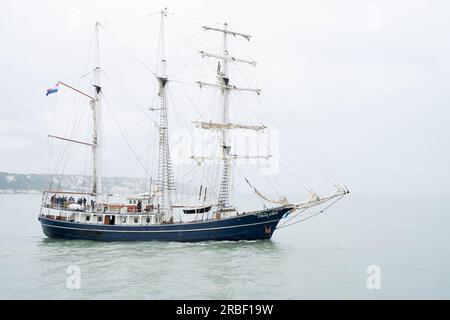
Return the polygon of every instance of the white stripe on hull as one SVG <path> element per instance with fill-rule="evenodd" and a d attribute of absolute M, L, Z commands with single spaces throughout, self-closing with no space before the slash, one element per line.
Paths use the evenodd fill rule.
<path fill-rule="evenodd" d="M 52 227 L 65 229 L 85 231 L 103 232 L 120 233 L 154 233 L 177 232 L 187 232 L 204 231 L 224 229 L 243 227 L 251 226 L 255 225 L 266 224 L 278 221 L 281 219 L 276 219 L 262 222 L 248 224 L 244 224 L 231 226 L 219 227 L 211 228 L 191 229 L 163 230 L 116 230 L 98 229 L 82 228 L 66 227 L 48 224 L 41 222 L 41 224 L 48 227 Z"/>

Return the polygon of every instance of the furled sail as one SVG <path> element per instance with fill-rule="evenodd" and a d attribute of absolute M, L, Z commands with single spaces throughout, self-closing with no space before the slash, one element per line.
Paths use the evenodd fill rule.
<path fill-rule="evenodd" d="M 246 129 L 258 131 L 262 131 L 262 130 L 266 129 L 266 127 L 262 125 L 246 125 L 230 123 L 220 123 L 206 122 L 194 121 L 193 123 L 197 124 L 197 127 L 203 129 L 214 129 L 218 130 L 225 129 Z"/>
<path fill-rule="evenodd" d="M 310 197 L 305 201 L 294 205 L 298 209 L 306 209 L 319 205 L 328 201 L 334 198 L 342 196 L 348 194 L 349 192 L 347 188 L 342 186 L 337 185 L 336 190 L 333 194 L 326 196 L 319 197 L 318 195 L 313 192 L 310 193 Z"/>
<path fill-rule="evenodd" d="M 263 195 L 255 188 L 254 189 L 255 193 L 261 198 L 269 202 L 276 204 L 284 205 L 288 205 L 289 203 L 289 202 L 286 197 L 283 197 L 277 200 L 272 200 Z"/>
<path fill-rule="evenodd" d="M 270 199 L 259 192 L 255 187 L 251 185 L 247 178 L 244 178 L 249 186 L 253 189 L 256 195 L 257 195 L 264 200 L 275 204 L 284 205 L 288 205 L 289 203 L 288 199 L 285 197 L 283 197 L 277 200 L 274 200 Z"/>

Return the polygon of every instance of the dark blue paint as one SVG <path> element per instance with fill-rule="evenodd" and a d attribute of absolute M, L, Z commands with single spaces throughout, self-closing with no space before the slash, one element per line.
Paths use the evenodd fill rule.
<path fill-rule="evenodd" d="M 45 235 L 51 238 L 95 240 L 104 241 L 177 241 L 184 242 L 205 241 L 216 240 L 214 241 L 226 240 L 230 241 L 247 240 L 270 239 L 279 221 L 285 214 L 290 212 L 293 208 L 285 207 L 281 207 L 261 211 L 253 214 L 248 214 L 226 219 L 192 223 L 173 224 L 146 226 L 118 226 L 99 224 L 87 224 L 59 221 L 42 217 L 39 218 Z"/>

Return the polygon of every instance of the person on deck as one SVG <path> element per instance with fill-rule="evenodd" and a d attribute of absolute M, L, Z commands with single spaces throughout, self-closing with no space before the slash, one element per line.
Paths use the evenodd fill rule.
<path fill-rule="evenodd" d="M 54 195 L 52 195 L 50 199 L 51 199 L 51 205 L 53 208 L 56 204 L 57 202 L 57 198 L 55 193 Z"/>
<path fill-rule="evenodd" d="M 141 212 L 142 208 L 142 201 L 140 200 L 138 200 L 137 205 L 137 212 Z"/>
<path fill-rule="evenodd" d="M 67 208 L 67 204 L 68 200 L 66 196 L 65 195 L 62 199 L 62 204 L 63 208 Z"/>

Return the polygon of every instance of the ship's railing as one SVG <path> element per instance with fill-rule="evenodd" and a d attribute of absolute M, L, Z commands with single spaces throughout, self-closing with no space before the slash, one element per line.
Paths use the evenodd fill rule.
<path fill-rule="evenodd" d="M 40 216 L 53 220 L 64 221 L 75 222 L 75 218 L 77 212 L 69 210 L 47 207 L 41 207 Z"/>
<path fill-rule="evenodd" d="M 95 201 L 92 193 L 79 192 L 47 190 L 43 192 L 42 205 L 49 208 L 62 209 L 73 211 L 93 211 L 95 207 Z"/>
<path fill-rule="evenodd" d="M 140 207 L 135 203 L 128 203 L 128 201 L 121 202 L 119 203 L 103 202 L 96 203 L 95 199 L 93 194 L 80 192 L 56 191 L 48 190 L 43 192 L 42 206 L 48 208 L 81 212 L 100 212 L 112 214 L 125 213 L 152 213 L 156 212 L 163 213 L 164 210 L 152 204 L 140 204 Z"/>
<path fill-rule="evenodd" d="M 45 207 L 41 207 L 40 216 L 48 219 L 67 222 L 90 224 L 122 225 L 125 226 L 152 225 L 164 223 L 164 214 L 156 212 L 150 213 L 121 213 L 119 214 L 100 212 L 70 211 L 71 210 L 60 209 Z"/>

